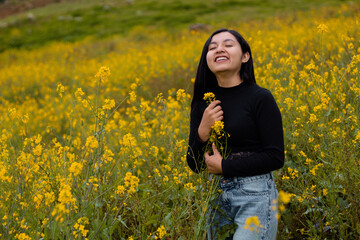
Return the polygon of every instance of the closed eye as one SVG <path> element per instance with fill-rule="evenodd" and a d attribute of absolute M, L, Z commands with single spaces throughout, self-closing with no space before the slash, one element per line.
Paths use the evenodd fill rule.
<path fill-rule="evenodd" d="M 212 50 L 216 49 L 217 45 L 217 43 L 216 42 L 212 42 L 209 44 L 208 51 L 211 50 Z"/>
<path fill-rule="evenodd" d="M 212 50 L 216 49 L 216 45 L 213 44 L 209 46 L 208 50 Z"/>

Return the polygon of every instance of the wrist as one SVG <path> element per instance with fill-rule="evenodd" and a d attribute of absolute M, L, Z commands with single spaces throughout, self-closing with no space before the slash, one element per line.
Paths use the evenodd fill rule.
<path fill-rule="evenodd" d="M 198 132 L 199 139 L 204 142 L 206 142 L 209 138 L 210 136 L 208 132 L 207 134 L 207 132 L 202 129 L 204 128 L 199 127 Z"/>

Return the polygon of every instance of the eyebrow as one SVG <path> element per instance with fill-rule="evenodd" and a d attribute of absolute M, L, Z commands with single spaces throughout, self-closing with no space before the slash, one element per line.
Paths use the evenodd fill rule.
<path fill-rule="evenodd" d="M 222 42 L 226 42 L 229 41 L 236 42 L 232 39 L 226 39 Z M 210 42 L 209 46 L 210 45 L 213 44 L 217 44 L 217 42 Z"/>

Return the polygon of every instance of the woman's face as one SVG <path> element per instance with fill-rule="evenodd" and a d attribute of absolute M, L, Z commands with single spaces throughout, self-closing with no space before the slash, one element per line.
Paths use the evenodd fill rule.
<path fill-rule="evenodd" d="M 210 43 L 207 54 L 206 58 L 209 69 L 215 74 L 223 72 L 230 72 L 239 73 L 242 63 L 248 60 L 246 54 L 243 54 L 240 44 L 232 34 L 228 32 L 222 32 L 213 36 Z"/>

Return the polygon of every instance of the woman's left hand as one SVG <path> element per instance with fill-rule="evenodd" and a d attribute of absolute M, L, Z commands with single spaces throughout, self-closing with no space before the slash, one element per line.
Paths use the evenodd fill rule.
<path fill-rule="evenodd" d="M 214 175 L 218 175 L 222 174 L 222 160 L 223 158 L 219 152 L 215 144 L 212 145 L 213 155 L 212 154 L 211 156 L 209 151 L 205 153 L 205 160 L 209 173 L 216 174 Z"/>

